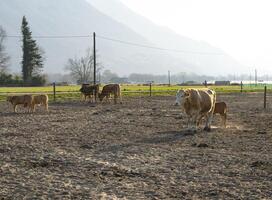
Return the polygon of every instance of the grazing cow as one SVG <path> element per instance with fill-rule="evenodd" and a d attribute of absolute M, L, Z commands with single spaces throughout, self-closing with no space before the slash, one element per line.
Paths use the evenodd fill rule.
<path fill-rule="evenodd" d="M 99 91 L 99 86 L 97 83 L 96 85 L 82 84 L 82 87 L 80 89 L 81 94 L 84 95 L 84 99 L 86 102 L 86 98 L 88 95 L 89 99 L 89 100 L 93 100 L 93 98 L 96 100 L 97 95 Z"/>
<path fill-rule="evenodd" d="M 117 98 L 119 98 L 120 103 L 122 103 L 121 95 L 121 92 L 120 85 L 118 84 L 108 84 L 103 87 L 102 92 L 98 94 L 98 96 L 101 102 L 102 102 L 105 96 L 109 103 L 110 94 L 111 96 L 111 93 L 114 97 L 114 101 L 115 105 L 117 102 Z"/>
<path fill-rule="evenodd" d="M 13 105 L 13 109 L 16 114 L 16 109 L 17 105 L 24 105 L 24 107 L 28 107 L 28 112 L 31 112 L 32 110 L 32 103 L 33 99 L 32 95 L 23 95 L 19 96 L 9 96 L 7 97 L 7 101 L 11 103 Z"/>
<path fill-rule="evenodd" d="M 184 111 L 187 115 L 188 117 L 188 121 L 187 125 L 189 130 L 196 131 L 200 121 L 204 116 L 206 118 L 206 122 L 204 130 L 206 131 L 210 131 L 211 129 L 211 123 L 214 110 L 215 106 L 216 96 L 214 91 L 209 89 L 187 89 L 185 90 L 179 90 L 176 95 L 176 105 L 182 105 Z"/>
<path fill-rule="evenodd" d="M 45 108 L 47 112 L 48 110 L 48 95 L 44 94 L 40 94 L 42 95 L 37 95 L 33 96 L 32 105 L 32 110 L 35 111 L 36 105 L 43 105 Z"/>
<path fill-rule="evenodd" d="M 215 108 L 213 113 L 215 114 L 219 113 L 217 114 L 220 114 L 222 123 L 225 128 L 226 128 L 227 111 L 227 106 L 225 102 L 216 102 L 215 104 Z"/>

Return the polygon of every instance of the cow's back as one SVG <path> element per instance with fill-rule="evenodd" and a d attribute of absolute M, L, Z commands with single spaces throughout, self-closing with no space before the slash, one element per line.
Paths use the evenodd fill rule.
<path fill-rule="evenodd" d="M 120 87 L 119 84 L 107 84 L 109 85 L 105 85 L 103 88 L 101 93 L 104 95 L 106 95 L 110 93 L 114 93 L 115 94 L 119 92 L 120 91 Z"/>

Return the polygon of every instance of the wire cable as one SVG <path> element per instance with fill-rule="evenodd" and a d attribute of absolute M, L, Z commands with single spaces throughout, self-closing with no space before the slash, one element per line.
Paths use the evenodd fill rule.
<path fill-rule="evenodd" d="M 146 48 L 159 50 L 166 51 L 170 51 L 178 53 L 185 53 L 192 54 L 209 55 L 225 55 L 222 53 L 206 52 L 189 51 L 181 50 L 171 49 L 156 47 L 147 45 L 139 44 L 131 42 L 129 42 L 121 40 L 110 38 L 98 35 L 95 37 L 102 39 L 107 40 L 124 44 L 128 45 L 141 47 Z"/>
<path fill-rule="evenodd" d="M 137 47 L 153 49 L 157 50 L 173 52 L 178 53 L 190 54 L 207 55 L 226 55 L 222 53 L 208 52 L 189 51 L 183 50 L 171 49 L 158 47 L 142 44 L 131 42 L 121 40 L 107 37 L 99 35 L 96 35 L 97 38 L 110 41 L 119 43 L 132 46 L 137 46 Z M 94 36 L 90 35 L 60 35 L 58 36 L 32 36 L 33 38 L 48 39 L 56 39 L 83 38 L 91 38 Z M 8 35 L 5 37 L 10 38 L 22 38 L 22 36 L 14 35 Z"/>

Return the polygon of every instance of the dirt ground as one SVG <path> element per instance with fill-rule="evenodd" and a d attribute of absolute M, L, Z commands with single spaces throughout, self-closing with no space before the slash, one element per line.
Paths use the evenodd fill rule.
<path fill-rule="evenodd" d="M 220 117 L 216 116 L 213 122 L 213 130 L 208 133 L 201 131 L 194 134 L 185 131 L 185 119 L 181 114 L 180 108 L 173 106 L 175 97 L 143 97 L 125 98 L 123 104 L 94 105 L 77 101 L 50 104 L 48 114 L 40 106 L 35 114 L 26 114 L 24 108 L 19 108 L 17 114 L 12 113 L 11 105 L 6 102 L 0 102 L 0 199 L 129 199 L 272 199 L 272 109 L 263 110 L 263 98 L 261 94 L 233 94 L 231 95 L 218 95 L 218 100 L 226 102 L 229 108 L 227 126 L 226 130 L 220 126 Z"/>

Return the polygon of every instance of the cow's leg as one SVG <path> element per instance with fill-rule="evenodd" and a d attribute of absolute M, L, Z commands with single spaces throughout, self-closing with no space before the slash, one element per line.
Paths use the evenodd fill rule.
<path fill-rule="evenodd" d="M 16 110 L 17 105 L 13 105 L 13 106 L 14 113 L 18 112 Z"/>
<path fill-rule="evenodd" d="M 198 120 L 199 117 L 197 113 L 194 113 L 193 117 L 192 115 L 192 129 L 190 129 L 194 132 L 198 131 L 197 130 Z"/>
<path fill-rule="evenodd" d="M 221 114 L 221 118 L 223 126 L 226 128 L 226 122 L 227 114 L 225 113 L 223 114 Z"/>
<path fill-rule="evenodd" d="M 28 104 L 28 113 L 31 113 L 32 111 L 32 105 L 30 104 Z"/>
<path fill-rule="evenodd" d="M 114 94 L 114 104 L 117 104 L 117 98 L 118 98 L 117 94 Z"/>
<path fill-rule="evenodd" d="M 202 119 L 202 118 L 206 115 L 202 114 L 198 116 L 197 121 L 197 128 L 199 126 Z"/>
<path fill-rule="evenodd" d="M 34 103 L 31 103 L 30 107 L 31 105 L 31 110 L 33 113 L 34 109 Z"/>
<path fill-rule="evenodd" d="M 191 123 L 192 119 L 192 115 L 187 115 L 187 130 L 190 130 L 191 128 L 191 127 L 192 121 Z"/>
<path fill-rule="evenodd" d="M 209 112 L 211 113 L 207 113 L 206 118 L 206 123 L 204 129 L 206 131 L 211 131 L 211 125 L 213 114 L 213 112 Z"/>
<path fill-rule="evenodd" d="M 110 103 L 110 94 L 107 94 L 106 97 L 108 103 Z"/>

